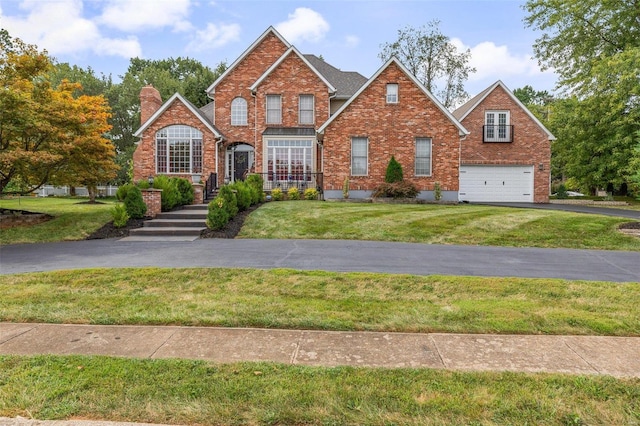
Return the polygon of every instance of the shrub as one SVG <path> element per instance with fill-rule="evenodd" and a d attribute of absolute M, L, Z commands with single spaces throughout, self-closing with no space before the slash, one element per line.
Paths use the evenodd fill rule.
<path fill-rule="evenodd" d="M 436 201 L 440 201 L 442 197 L 442 192 L 441 187 L 439 182 L 435 182 L 434 187 L 434 197 Z"/>
<path fill-rule="evenodd" d="M 403 172 L 402 167 L 398 161 L 392 156 L 387 167 L 385 177 L 385 183 L 394 183 L 403 181 Z"/>
<path fill-rule="evenodd" d="M 228 218 L 230 219 L 236 216 L 238 212 L 238 207 L 236 194 L 232 190 L 229 185 L 225 185 L 220 188 L 218 196 L 224 200 L 224 206 L 228 214 Z"/>
<path fill-rule="evenodd" d="M 227 224 L 230 219 L 226 204 L 225 198 L 224 198 L 219 195 L 215 198 L 209 203 L 208 208 L 206 223 L 208 227 L 213 230 L 218 230 L 222 228 Z"/>
<path fill-rule="evenodd" d="M 566 199 L 568 198 L 568 194 L 566 188 L 564 184 L 560 184 L 557 189 L 556 196 L 557 199 Z"/>
<path fill-rule="evenodd" d="M 126 211 L 130 218 L 137 219 L 143 218 L 147 211 L 147 207 L 143 199 L 141 190 L 134 186 L 128 190 L 126 195 L 124 199 L 124 204 Z"/>
<path fill-rule="evenodd" d="M 129 216 L 124 205 L 120 204 L 116 204 L 111 211 L 111 213 L 113 220 L 113 225 L 117 228 L 121 228 L 125 226 L 129 220 Z"/>
<path fill-rule="evenodd" d="M 150 187 L 148 180 L 141 180 L 137 182 L 136 186 L 140 189 L 149 189 Z"/>
<path fill-rule="evenodd" d="M 281 201 L 283 198 L 283 193 L 281 189 L 280 188 L 276 188 L 271 191 L 272 200 L 275 201 Z"/>
<path fill-rule="evenodd" d="M 237 181 L 230 185 L 231 189 L 236 191 L 237 205 L 239 211 L 243 211 L 248 209 L 252 203 L 252 196 L 251 187 L 243 181 Z"/>
<path fill-rule="evenodd" d="M 116 192 L 116 199 L 121 202 L 123 202 L 126 197 L 126 196 L 130 189 L 135 187 L 135 185 L 131 184 L 125 184 L 120 186 Z"/>
<path fill-rule="evenodd" d="M 304 199 L 307 200 L 317 200 L 318 196 L 318 191 L 314 188 L 307 188 L 304 192 Z"/>
<path fill-rule="evenodd" d="M 257 174 L 250 174 L 245 181 L 254 191 L 252 191 L 252 204 L 257 204 L 263 201 L 264 197 L 264 193 L 263 190 L 264 186 L 264 182 L 262 176 Z"/>
<path fill-rule="evenodd" d="M 161 207 L 162 211 L 171 211 L 180 204 L 181 198 L 180 194 L 176 185 L 176 179 L 171 179 L 164 175 L 157 175 L 154 179 L 153 187 L 157 189 L 162 189 L 161 200 Z"/>
<path fill-rule="evenodd" d="M 195 192 L 193 187 L 191 183 L 188 179 L 176 177 L 169 180 L 173 180 L 178 191 L 180 198 L 178 205 L 191 205 L 195 198 Z"/>
<path fill-rule="evenodd" d="M 349 180 L 348 178 L 345 178 L 343 185 L 343 197 L 344 199 L 348 199 L 349 197 L 349 191 L 350 187 Z"/>
<path fill-rule="evenodd" d="M 399 182 L 389 183 L 384 183 L 377 187 L 374 191 L 372 195 L 374 197 L 409 198 L 414 198 L 418 195 L 419 191 L 417 189 L 412 183 L 404 181 Z"/>
<path fill-rule="evenodd" d="M 292 187 L 288 189 L 287 194 L 289 200 L 300 200 L 300 193 L 297 187 Z"/>

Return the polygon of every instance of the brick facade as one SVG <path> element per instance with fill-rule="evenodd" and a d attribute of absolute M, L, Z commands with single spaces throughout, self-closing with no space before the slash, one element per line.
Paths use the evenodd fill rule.
<path fill-rule="evenodd" d="M 216 140 L 214 135 L 211 131 L 183 102 L 176 98 L 155 121 L 146 128 L 133 155 L 134 169 L 134 174 L 133 178 L 134 182 L 145 180 L 150 176 L 156 176 L 155 149 L 155 136 L 158 131 L 165 127 L 172 125 L 186 125 L 196 128 L 202 132 L 203 136 L 203 169 L 201 175 L 204 177 L 208 176 L 210 172 L 215 172 L 215 154 Z M 171 176 L 183 177 L 191 181 L 191 174 L 171 174 Z"/>
<path fill-rule="evenodd" d="M 528 165 L 534 168 L 535 202 L 547 202 L 549 191 L 550 154 L 549 134 L 500 86 L 493 90 L 459 122 L 428 95 L 402 65 L 392 60 L 363 86 L 364 76 L 346 96 L 334 98 L 326 81 L 340 82 L 346 73 L 301 55 L 270 27 L 208 91 L 214 102 L 209 111 L 213 111 L 213 125 L 199 114 L 189 102 L 178 96 L 163 105 L 158 91 L 148 85 L 140 93 L 142 127 L 137 133 L 141 138 L 134 155 L 134 182 L 156 175 L 155 134 L 168 125 L 188 125 L 203 132 L 203 163 L 202 178 L 206 180 L 210 173 L 218 173 L 218 185 L 224 184 L 228 149 L 233 146 L 253 150 L 255 172 L 265 172 L 263 134 L 267 128 L 286 128 L 292 136 L 301 127 L 309 129 L 306 139 L 313 138 L 314 131 L 322 130 L 314 150 L 314 171 L 324 173 L 323 191 L 327 195 L 341 197 L 344 180 L 349 178 L 351 192 L 360 196 L 366 196 L 383 181 L 392 154 L 402 165 L 405 179 L 413 183 L 421 192 L 420 198 L 432 199 L 435 183 L 439 184 L 446 200 L 458 200 L 460 165 Z M 514 137 L 512 143 L 482 143 L 485 110 L 509 110 L 510 124 L 514 125 Z M 366 176 L 351 176 L 351 137 L 366 137 L 368 141 L 368 172 Z M 415 176 L 416 138 L 431 138 L 431 175 Z M 301 94 L 314 95 L 315 124 L 299 124 L 299 98 Z M 281 95 L 282 123 L 266 124 L 266 95 Z M 240 96 L 247 102 L 247 125 L 231 125 L 231 102 Z M 386 90 L 389 83 L 398 84 L 398 103 L 386 103 Z M 148 121 L 161 107 L 163 112 L 153 122 Z M 324 70 L 321 79 L 317 70 L 326 66 L 330 71 Z M 466 129 L 471 133 L 461 140 L 460 134 Z M 347 107 L 337 111 L 349 96 Z M 191 175 L 178 175 L 190 179 Z"/>
<path fill-rule="evenodd" d="M 459 130 L 451 120 L 403 71 L 398 65 L 392 62 L 382 73 L 327 126 L 324 133 L 324 178 L 325 190 L 332 191 L 341 190 L 345 179 L 349 178 L 351 191 L 370 191 L 383 182 L 387 166 L 392 154 L 402 166 L 405 180 L 412 182 L 420 191 L 433 191 L 435 182 L 439 182 L 443 191 L 457 192 L 460 145 Z M 352 176 L 350 172 L 351 164 L 351 137 L 368 137 L 369 144 L 367 176 Z M 432 138 L 432 176 L 415 176 L 415 141 L 417 137 Z M 399 88 L 398 104 L 386 104 L 386 83 L 397 83 Z"/>
<path fill-rule="evenodd" d="M 549 201 L 550 183 L 550 160 L 551 156 L 549 136 L 513 99 L 499 84 L 495 89 L 488 94 L 461 122 L 471 133 L 461 142 L 461 165 L 528 165 L 533 166 L 534 180 L 534 203 L 545 203 Z M 509 143 L 483 143 L 483 126 L 485 122 L 485 112 L 490 110 L 509 111 L 510 115 L 510 123 L 513 127 L 513 140 Z"/>

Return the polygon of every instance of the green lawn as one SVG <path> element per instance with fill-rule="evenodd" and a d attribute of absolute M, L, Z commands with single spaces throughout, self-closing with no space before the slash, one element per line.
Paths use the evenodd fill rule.
<path fill-rule="evenodd" d="M 323 368 L 295 366 L 269 363 L 246 363 L 218 365 L 200 361 L 178 360 L 137 360 L 101 357 L 57 356 L 24 357 L 0 356 L 0 416 L 21 416 L 40 419 L 105 419 L 117 421 L 210 425 L 563 425 L 632 425 L 640 423 L 640 379 L 616 379 L 605 376 L 570 376 L 555 374 L 477 373 L 421 369 Z"/>
<path fill-rule="evenodd" d="M 640 251 L 640 239 L 625 235 L 617 231 L 619 224 L 630 221 L 630 219 L 575 213 L 530 209 L 522 209 L 461 204 L 457 205 L 401 205 L 296 201 L 268 203 L 252 213 L 245 222 L 239 237 L 244 238 L 313 239 L 339 239 L 393 241 L 438 244 L 483 245 L 499 246 L 596 249 Z"/>
<path fill-rule="evenodd" d="M 101 200 L 96 204 L 87 204 L 88 198 L 36 197 L 21 197 L 19 198 L 8 198 L 0 199 L 0 207 L 3 208 L 41 213 L 47 213 L 55 218 L 51 220 L 34 226 L 21 226 L 3 230 L 0 234 L 0 244 L 29 243 L 81 240 L 85 238 L 105 224 L 112 220 L 110 212 L 116 202 L 112 199 Z"/>
<path fill-rule="evenodd" d="M 640 298 L 640 284 L 540 279 L 419 276 L 366 273 L 341 273 L 318 271 L 231 269 L 182 269 L 138 268 L 80 270 L 0 276 L 0 321 L 21 322 L 211 326 L 341 330 L 373 330 L 377 331 L 609 335 L 640 336 L 640 318 L 636 307 Z"/>

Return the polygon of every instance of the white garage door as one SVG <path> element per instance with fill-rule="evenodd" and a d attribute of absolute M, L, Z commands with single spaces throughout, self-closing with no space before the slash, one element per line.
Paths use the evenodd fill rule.
<path fill-rule="evenodd" d="M 533 202 L 533 166 L 508 166 L 468 165 L 460 167 L 460 180 L 459 197 L 460 201 L 481 202 Z"/>

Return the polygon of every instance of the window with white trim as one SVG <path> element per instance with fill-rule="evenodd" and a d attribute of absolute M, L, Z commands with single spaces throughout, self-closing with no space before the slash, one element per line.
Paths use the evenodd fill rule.
<path fill-rule="evenodd" d="M 510 124 L 510 111 L 485 111 L 485 122 L 483 136 L 483 142 L 512 142 L 512 127 Z"/>
<path fill-rule="evenodd" d="M 266 95 L 266 124 L 281 124 L 282 120 L 281 95 Z"/>
<path fill-rule="evenodd" d="M 184 125 L 172 125 L 159 130 L 156 134 L 156 172 L 169 174 L 174 173 L 202 173 L 202 132 L 195 128 Z"/>
<path fill-rule="evenodd" d="M 386 102 L 389 104 L 393 104 L 398 103 L 398 84 L 394 83 L 391 83 L 386 85 Z"/>
<path fill-rule="evenodd" d="M 299 124 L 314 124 L 314 95 L 299 95 Z"/>
<path fill-rule="evenodd" d="M 231 125 L 247 125 L 247 102 L 244 98 L 238 97 L 232 100 L 231 107 Z"/>
<path fill-rule="evenodd" d="M 432 142 L 431 138 L 416 138 L 415 143 L 415 176 L 431 176 L 431 160 Z"/>
<path fill-rule="evenodd" d="M 269 181 L 284 181 L 293 180 L 298 181 L 311 179 L 311 174 L 313 171 L 313 153 L 314 141 L 310 139 L 306 140 L 290 139 L 267 139 L 266 144 L 267 172 Z"/>
<path fill-rule="evenodd" d="M 351 142 L 351 176 L 363 176 L 368 174 L 368 138 L 364 137 L 352 137 Z"/>

